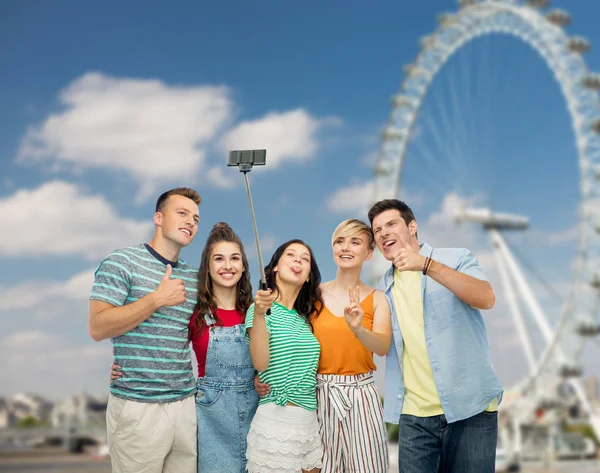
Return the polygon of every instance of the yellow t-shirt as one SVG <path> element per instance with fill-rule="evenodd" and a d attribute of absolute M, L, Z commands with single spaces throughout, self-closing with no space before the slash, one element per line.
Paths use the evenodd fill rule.
<path fill-rule="evenodd" d="M 405 392 L 402 413 L 422 417 L 429 417 L 444 414 L 434 380 L 425 340 L 424 328 L 421 273 L 417 271 L 408 271 L 400 272 L 395 270 L 392 292 L 396 313 L 403 340 L 402 369 Z M 485 410 L 490 411 L 497 411 L 498 403 L 495 398 Z"/>

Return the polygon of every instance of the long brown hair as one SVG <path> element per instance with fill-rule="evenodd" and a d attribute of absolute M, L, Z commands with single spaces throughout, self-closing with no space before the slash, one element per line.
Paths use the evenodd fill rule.
<path fill-rule="evenodd" d="M 228 242 L 236 244 L 239 246 L 244 271 L 236 286 L 236 298 L 235 307 L 237 311 L 245 314 L 252 302 L 252 289 L 248 262 L 242 241 L 226 222 L 220 222 L 215 225 L 209 234 L 202 253 L 200 267 L 198 273 L 198 297 L 193 316 L 194 320 L 193 325 L 194 330 L 202 331 L 206 325 L 204 317 L 207 314 L 211 314 L 216 320 L 218 325 L 220 321 L 216 313 L 217 307 L 213 290 L 213 283 L 209 271 L 211 254 L 215 245 L 222 242 Z"/>
<path fill-rule="evenodd" d="M 299 244 L 304 246 L 308 249 L 310 256 L 310 272 L 309 279 L 302 287 L 294 303 L 294 308 L 300 316 L 306 320 L 312 330 L 311 316 L 314 314 L 318 315 L 321 311 L 324 304 L 320 290 L 321 276 L 320 271 L 312 250 L 306 243 L 299 239 L 294 239 L 286 242 L 276 249 L 269 263 L 265 268 L 266 286 L 278 295 L 280 291 L 276 283 L 276 274 L 274 270 L 284 253 L 291 244 Z"/>

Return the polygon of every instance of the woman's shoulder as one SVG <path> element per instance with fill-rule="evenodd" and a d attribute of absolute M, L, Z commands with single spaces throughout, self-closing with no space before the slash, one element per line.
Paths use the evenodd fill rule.
<path fill-rule="evenodd" d="M 384 292 L 378 289 L 374 289 L 373 292 L 374 309 L 378 309 L 379 308 L 383 310 L 388 311 L 390 310 L 389 305 L 389 303 L 386 296 Z"/>
<path fill-rule="evenodd" d="M 320 288 L 321 292 L 327 292 L 331 290 L 331 287 L 334 282 L 334 280 L 330 280 L 322 283 L 319 285 L 319 290 Z"/>

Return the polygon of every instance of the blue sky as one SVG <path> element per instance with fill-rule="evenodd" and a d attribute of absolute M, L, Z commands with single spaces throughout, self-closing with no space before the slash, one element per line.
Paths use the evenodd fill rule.
<path fill-rule="evenodd" d="M 156 195 L 179 184 L 197 188 L 203 197 L 200 230 L 193 244 L 181 256 L 196 265 L 207 233 L 216 221 L 228 221 L 247 244 L 255 282 L 258 276 L 250 218 L 241 174 L 225 165 L 227 150 L 233 147 L 268 147 L 267 166 L 249 174 L 265 258 L 285 239 L 302 237 L 314 248 L 325 280 L 335 275 L 329 247 L 331 232 L 340 221 L 351 216 L 365 217 L 374 160 L 391 106 L 390 100 L 404 77 L 403 66 L 415 60 L 421 36 L 435 32 L 437 13 L 456 9 L 454 0 L 428 0 L 424 2 L 381 2 L 372 7 L 362 3 L 278 2 L 179 3 L 176 8 L 163 2 L 104 2 L 100 5 L 72 1 L 12 3 L 0 6 L 0 210 L 0 267 L 0 396 L 26 390 L 54 397 L 80 391 L 105 393 L 111 344 L 95 344 L 87 334 L 87 304 L 91 270 L 109 250 L 148 239 Z M 474 226 L 455 227 L 451 222 L 452 206 L 468 199 L 501 211 L 526 214 L 533 224 L 529 234 L 508 236 L 520 254 L 562 295 L 566 292 L 576 236 L 573 231 L 579 199 L 577 156 L 569 117 L 558 86 L 540 56 L 514 37 L 496 36 L 479 39 L 458 52 L 440 72 L 424 101 L 415 137 L 408 150 L 402 195 L 414 207 L 422 229 L 420 237 L 438 246 L 471 246 L 498 287 L 495 264 L 483 232 Z M 512 367 L 521 359 L 504 303 L 500 303 L 487 319 L 494 359 L 501 377 L 508 386 L 523 374 Z M 553 6 L 569 9 L 574 21 L 567 31 L 600 42 L 597 24 L 600 4 L 588 0 L 556 1 Z M 554 320 L 556 301 L 541 290 L 537 293 Z M 590 70 L 600 70 L 600 56 L 595 48 L 585 57 Z M 600 375 L 600 369 L 590 365 L 590 373 Z M 452 168 L 468 169 L 467 173 L 453 173 Z"/>

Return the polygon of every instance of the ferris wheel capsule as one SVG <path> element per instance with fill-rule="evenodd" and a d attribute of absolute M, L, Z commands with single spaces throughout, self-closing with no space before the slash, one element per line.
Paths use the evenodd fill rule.
<path fill-rule="evenodd" d="M 474 5 L 478 3 L 478 1 L 476 0 L 459 0 L 458 3 L 460 8 L 463 9 L 467 8 Z"/>
<path fill-rule="evenodd" d="M 430 35 L 426 36 L 423 36 L 420 41 L 421 49 L 424 50 L 430 49 L 436 46 L 437 42 L 437 39 L 435 35 Z"/>
<path fill-rule="evenodd" d="M 413 97 L 408 96 L 403 94 L 397 94 L 392 97 L 392 102 L 394 106 L 395 107 L 399 108 L 400 107 L 414 107 L 416 104 L 417 100 Z"/>
<path fill-rule="evenodd" d="M 413 63 L 404 66 L 404 70 L 407 75 L 412 77 L 417 76 L 421 76 L 425 75 L 425 71 L 420 67 L 417 65 Z"/>
<path fill-rule="evenodd" d="M 591 127 L 594 132 L 599 133 L 600 133 L 600 118 L 598 118 L 592 123 Z"/>
<path fill-rule="evenodd" d="M 379 161 L 375 166 L 373 169 L 373 172 L 375 176 L 385 176 L 389 175 L 394 171 L 391 167 L 388 162 Z"/>
<path fill-rule="evenodd" d="M 582 373 L 582 367 L 578 364 L 567 362 L 561 364 L 558 370 L 559 375 L 563 378 L 569 378 L 580 377 Z"/>
<path fill-rule="evenodd" d="M 580 319 L 575 326 L 575 330 L 577 334 L 583 337 L 591 337 L 600 334 L 600 324 L 591 317 L 587 316 Z"/>
<path fill-rule="evenodd" d="M 562 27 L 568 26 L 571 22 L 571 17 L 569 13 L 565 10 L 559 9 L 550 10 L 546 15 L 547 20 L 551 23 L 557 26 Z"/>
<path fill-rule="evenodd" d="M 570 38 L 567 42 L 567 47 L 570 51 L 581 54 L 589 52 L 591 48 L 591 43 L 585 38 L 581 36 L 575 36 Z"/>
<path fill-rule="evenodd" d="M 451 13 L 443 13 L 439 15 L 438 16 L 438 23 L 443 27 L 447 27 L 452 26 L 458 23 L 458 21 L 455 14 Z"/>
<path fill-rule="evenodd" d="M 585 88 L 591 90 L 600 90 L 600 74 L 596 73 L 587 73 L 581 80 L 581 85 Z"/>
<path fill-rule="evenodd" d="M 533 8 L 541 9 L 547 7 L 549 4 L 549 0 L 527 0 L 526 3 L 529 6 Z"/>
<path fill-rule="evenodd" d="M 404 135 L 404 131 L 393 127 L 394 126 L 388 126 L 383 132 L 381 137 L 385 140 L 390 140 L 402 138 Z"/>
<path fill-rule="evenodd" d="M 596 275 L 595 275 L 589 283 L 592 288 L 598 291 L 600 291 L 600 276 Z"/>

